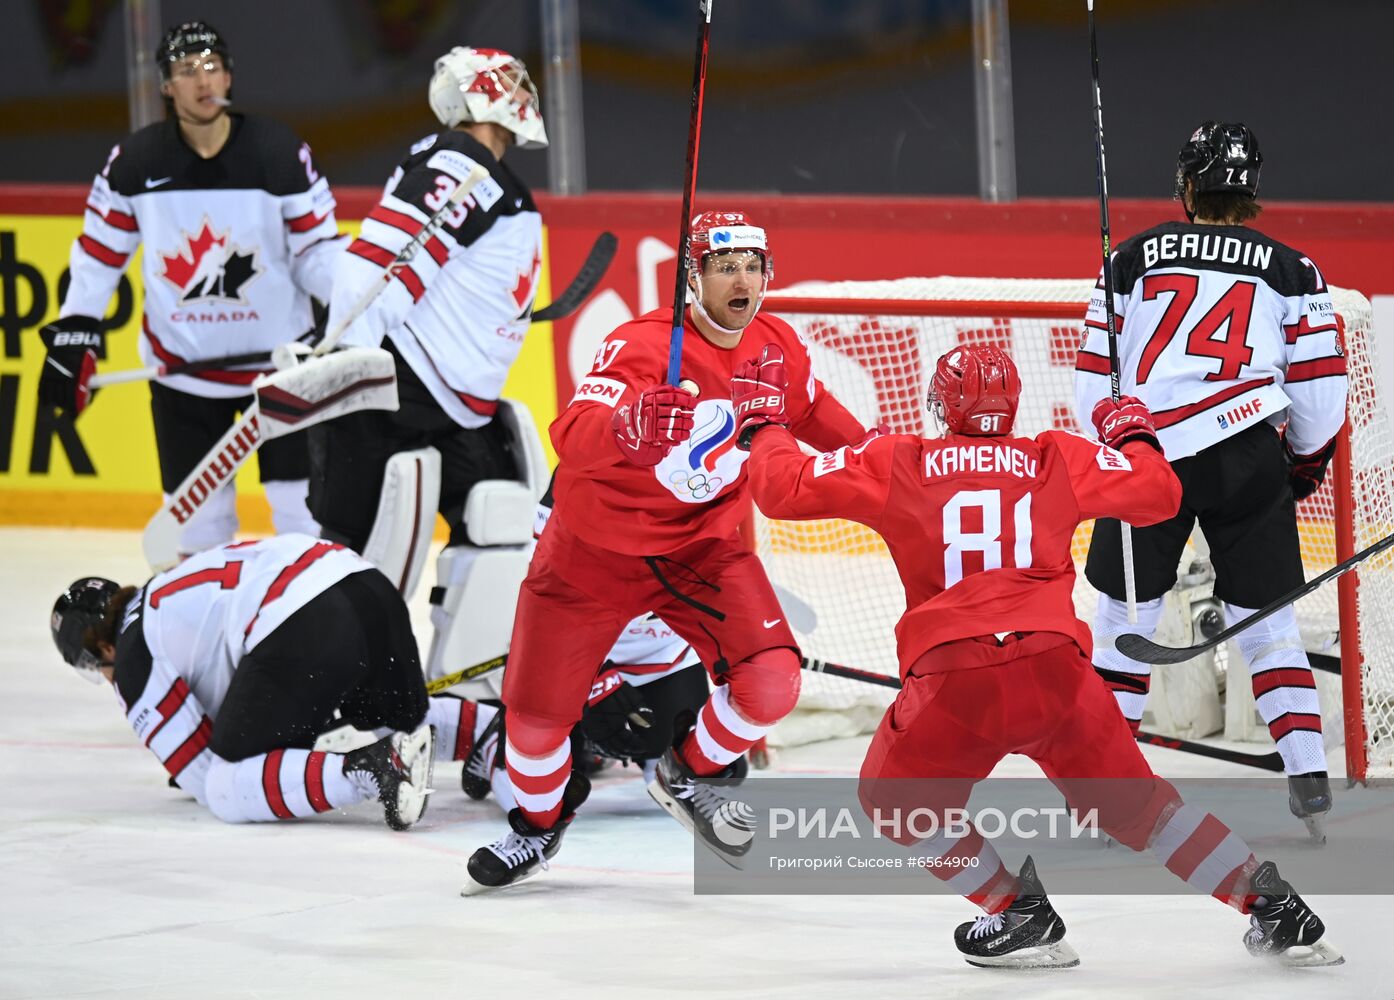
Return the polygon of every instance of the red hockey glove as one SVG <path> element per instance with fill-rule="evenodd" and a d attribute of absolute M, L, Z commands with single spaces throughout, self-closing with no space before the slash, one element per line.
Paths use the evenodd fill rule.
<path fill-rule="evenodd" d="M 689 439 L 694 425 L 694 396 L 685 389 L 663 384 L 647 387 L 633 402 L 617 407 L 611 422 L 616 442 L 627 461 L 639 466 L 653 466 L 662 460 L 675 445 Z"/>
<path fill-rule="evenodd" d="M 75 419 L 90 402 L 96 392 L 88 385 L 95 372 L 99 354 L 104 354 L 105 335 L 96 318 L 82 316 L 70 316 L 48 324 L 41 329 L 40 336 L 48 350 L 38 384 L 39 403 L 54 407 Z"/>
<path fill-rule="evenodd" d="M 1284 450 L 1289 466 L 1289 480 L 1295 500 L 1303 500 L 1312 495 L 1323 483 L 1328 465 L 1334 454 L 1336 442 L 1334 438 L 1318 451 L 1309 455 L 1299 455 L 1293 452 L 1285 437 L 1284 442 Z"/>
<path fill-rule="evenodd" d="M 1129 441 L 1142 441 L 1162 451 L 1151 413 L 1139 398 L 1124 395 L 1116 402 L 1109 398 L 1100 399 L 1093 408 L 1091 417 L 1102 441 L 1111 448 L 1118 448 Z"/>
<path fill-rule="evenodd" d="M 749 451 L 751 439 L 759 429 L 772 424 L 786 427 L 790 421 L 785 408 L 785 397 L 788 386 L 788 375 L 781 349 L 775 344 L 766 344 L 759 357 L 742 363 L 734 370 L 730 384 L 731 397 L 737 426 L 737 447 Z"/>

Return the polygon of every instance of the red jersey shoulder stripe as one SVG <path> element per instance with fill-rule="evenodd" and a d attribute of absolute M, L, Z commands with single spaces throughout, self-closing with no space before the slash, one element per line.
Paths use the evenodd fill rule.
<path fill-rule="evenodd" d="M 128 232 L 138 232 L 138 223 L 134 216 L 117 210 L 113 208 L 103 212 L 90 202 L 86 204 L 86 209 L 101 218 L 109 225 L 117 229 Z"/>
<path fill-rule="evenodd" d="M 79 236 L 78 242 L 83 251 L 96 260 L 105 265 L 115 268 L 122 268 L 130 255 L 120 253 L 108 247 L 84 233 Z"/>
<path fill-rule="evenodd" d="M 303 215 L 290 219 L 286 223 L 292 233 L 303 233 L 312 230 L 323 223 L 328 215 L 315 215 L 312 211 Z"/>
<path fill-rule="evenodd" d="M 283 595 L 293 581 L 297 577 L 322 557 L 334 551 L 343 550 L 343 545 L 326 541 L 320 541 L 311 546 L 292 564 L 284 568 L 271 585 L 245 630 L 244 637 L 249 636 L 259 618 L 260 611 Z"/>

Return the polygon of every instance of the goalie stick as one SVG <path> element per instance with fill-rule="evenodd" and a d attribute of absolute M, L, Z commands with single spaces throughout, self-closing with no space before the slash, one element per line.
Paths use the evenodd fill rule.
<path fill-rule="evenodd" d="M 679 386 L 688 272 L 687 265 L 690 250 L 691 210 L 695 194 L 702 115 L 709 47 L 711 18 L 714 0 L 699 0 L 699 27 L 693 76 L 680 231 L 677 252 L 676 275 L 667 380 L 670 385 Z"/>
<path fill-rule="evenodd" d="M 613 259 L 619 242 L 614 235 L 606 230 L 597 237 L 579 271 L 564 291 L 548 305 L 531 313 L 531 322 L 548 322 L 563 319 L 572 314 L 592 293 Z M 119 384 L 148 381 L 172 375 L 191 375 L 206 371 L 267 364 L 272 360 L 273 352 L 261 351 L 186 362 L 111 372 L 94 376 L 88 384 L 94 389 Z"/>
<path fill-rule="evenodd" d="M 396 409 L 395 366 L 389 353 L 377 348 L 355 348 L 331 356 L 327 353 L 430 238 L 435 227 L 489 174 L 477 164 L 417 234 L 383 271 L 382 280 L 375 280 L 304 361 L 286 370 L 259 377 L 253 388 L 254 400 L 166 500 L 145 527 L 141 544 L 148 563 L 157 570 L 174 564 L 179 559 L 178 540 L 183 528 L 255 452 L 263 440 L 301 429 L 353 411 L 368 408 Z"/>
<path fill-rule="evenodd" d="M 1106 163 L 1102 116 L 1099 62 L 1094 9 L 1094 0 L 1087 0 L 1090 44 L 1097 183 L 1100 209 L 1100 228 L 1107 337 L 1109 352 L 1111 398 L 1116 404 L 1121 398 L 1120 362 L 1111 260 L 1111 233 L 1109 220 Z M 1137 623 L 1136 590 L 1131 525 L 1125 521 L 1120 521 L 1124 585 L 1129 624 Z"/>
<path fill-rule="evenodd" d="M 1191 659 L 1236 636 L 1250 627 L 1314 591 L 1327 582 L 1341 576 L 1369 558 L 1394 546 L 1394 533 L 1392 533 L 1230 627 L 1196 645 L 1180 648 L 1164 646 L 1135 633 L 1126 633 L 1118 636 L 1114 644 L 1120 653 L 1137 661 L 1161 665 L 1179 663 Z"/>
<path fill-rule="evenodd" d="M 1137 742 L 1171 749 L 1269 771 L 1280 772 L 1284 769 L 1281 756 L 1275 751 L 1265 754 L 1248 753 L 1188 740 L 1138 730 L 1134 735 Z M 899 690 L 902 685 L 897 678 L 869 671 L 807 657 L 802 660 L 803 669 Z"/>

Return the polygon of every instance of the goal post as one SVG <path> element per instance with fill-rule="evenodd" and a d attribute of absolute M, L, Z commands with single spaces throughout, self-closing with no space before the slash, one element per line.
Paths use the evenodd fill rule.
<path fill-rule="evenodd" d="M 791 323 L 808 346 L 817 376 L 865 425 L 887 422 L 894 432 L 930 434 L 924 400 L 934 362 L 943 353 L 961 344 L 992 344 L 1008 350 L 1021 370 L 1023 390 L 1015 431 L 1028 437 L 1050 428 L 1084 432 L 1074 417 L 1073 370 L 1094 279 L 995 279 L 938 277 L 859 282 L 806 282 L 767 296 L 764 308 Z M 781 522 L 756 514 L 756 546 L 780 595 L 799 603 L 801 613 L 790 617 L 806 656 L 891 675 L 896 672 L 893 628 L 904 608 L 903 590 L 884 545 L 872 531 L 845 521 Z M 1394 778 L 1394 557 L 1382 557 L 1297 604 L 1298 617 L 1308 649 L 1342 657 L 1341 686 L 1321 690 L 1329 743 L 1345 737 L 1348 773 L 1351 778 Z M 1318 492 L 1297 507 L 1304 563 L 1309 578 L 1385 534 L 1394 526 L 1394 434 L 1382 403 L 1368 299 L 1354 291 L 1330 289 L 1343 328 L 1351 380 L 1350 417 L 1341 435 L 1332 474 Z M 776 741 L 801 742 L 870 731 L 889 702 L 889 694 L 864 683 L 819 675 L 806 675 L 798 713 L 777 731 Z M 1150 710 L 1191 712 L 1225 686 L 1225 674 L 1212 662 L 1156 668 Z M 1169 596 L 1168 644 L 1189 645 L 1208 596 L 1205 553 L 1188 551 L 1177 592 Z M 1081 575 L 1092 524 L 1084 524 L 1074 537 L 1076 611 L 1091 621 L 1098 597 Z M 1159 687 L 1171 687 L 1170 697 L 1158 698 Z"/>

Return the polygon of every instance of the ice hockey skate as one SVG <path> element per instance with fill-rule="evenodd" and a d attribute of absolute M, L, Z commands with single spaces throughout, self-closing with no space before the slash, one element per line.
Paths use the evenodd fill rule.
<path fill-rule="evenodd" d="M 1338 965 L 1344 962 L 1344 956 L 1324 940 L 1325 926 L 1321 920 L 1280 876 L 1274 863 L 1266 860 L 1255 872 L 1250 883 L 1250 893 L 1257 895 L 1262 902 L 1254 902 L 1250 907 L 1251 926 L 1244 936 L 1244 944 L 1251 954 L 1257 957 L 1272 957 L 1290 966 L 1303 967 Z"/>
<path fill-rule="evenodd" d="M 486 726 L 466 757 L 461 774 L 461 786 L 465 794 L 473 800 L 482 800 L 490 793 L 491 779 L 497 760 L 497 751 L 503 736 L 504 710 L 500 708 Z"/>
<path fill-rule="evenodd" d="M 474 851 L 468 862 L 466 883 L 461 887 L 461 895 L 470 896 L 513 885 L 548 868 L 548 863 L 559 851 L 562 837 L 579 807 L 590 794 L 590 780 L 578 772 L 572 772 L 562 798 L 562 815 L 552 827 L 543 830 L 529 823 L 518 807 L 508 813 L 510 832 L 492 844 Z"/>
<path fill-rule="evenodd" d="M 431 790 L 430 786 L 433 762 L 434 731 L 429 725 L 423 725 L 411 733 L 396 733 L 347 755 L 344 766 L 346 776 L 368 783 L 384 806 L 386 823 L 394 830 L 406 830 L 419 820 L 424 813 Z"/>
<path fill-rule="evenodd" d="M 1326 844 L 1325 822 L 1326 815 L 1332 807 L 1332 797 L 1327 773 L 1323 771 L 1288 776 L 1289 792 L 1289 804 L 1291 812 L 1305 824 L 1313 840 L 1319 844 Z"/>
<path fill-rule="evenodd" d="M 753 812 L 747 804 L 724 794 L 721 788 L 735 786 L 744 778 L 746 771 L 739 760 L 713 776 L 698 776 L 681 761 L 675 749 L 670 748 L 658 762 L 654 777 L 648 786 L 649 795 L 715 854 L 733 867 L 740 868 L 753 840 Z"/>
<path fill-rule="evenodd" d="M 1028 856 L 1019 873 L 1019 888 L 1014 902 L 1005 910 L 996 914 L 985 914 L 956 928 L 955 944 L 970 965 L 988 968 L 1041 969 L 1068 968 L 1080 965 L 1079 956 L 1065 940 L 1066 925 L 1053 908 L 1037 875 L 1033 860 Z"/>

